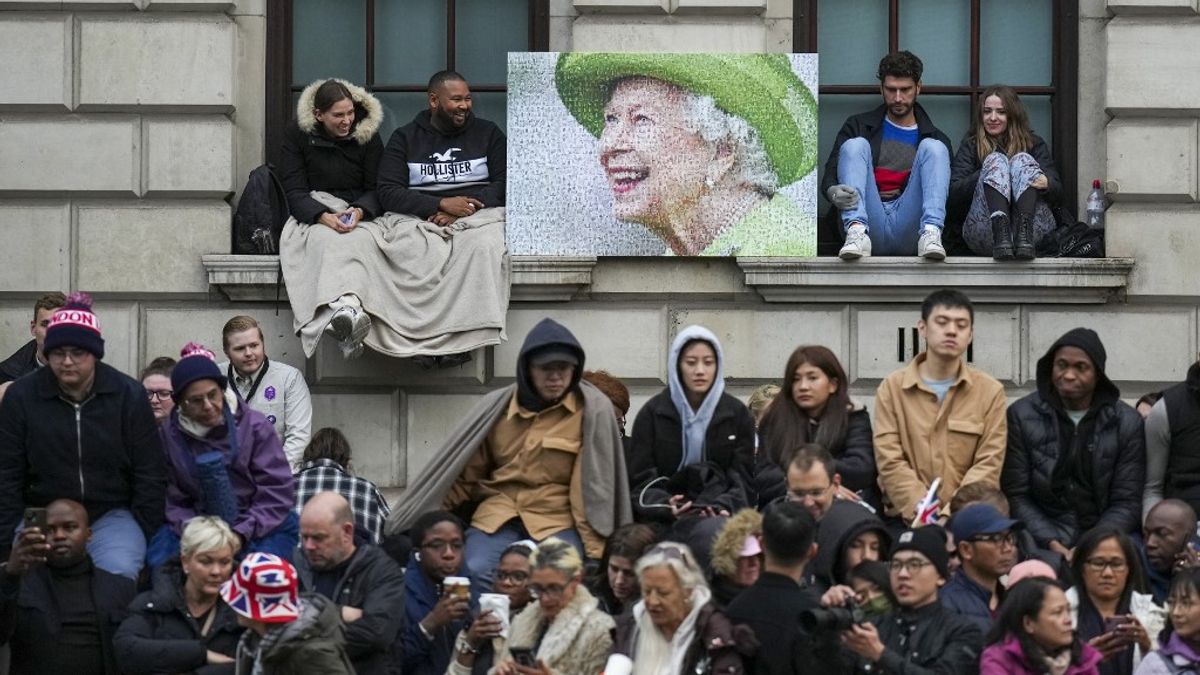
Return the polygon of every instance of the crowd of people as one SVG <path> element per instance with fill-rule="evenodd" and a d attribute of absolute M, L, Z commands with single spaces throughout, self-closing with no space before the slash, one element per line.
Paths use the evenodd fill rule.
<path fill-rule="evenodd" d="M 46 294 L 34 306 L 32 341 L 0 366 L 0 637 L 11 651 L 10 673 L 152 673 L 498 675 L 781 675 L 805 673 L 1026 673 L 1119 675 L 1194 672 L 1200 668 L 1200 439 L 1200 363 L 1181 382 L 1130 407 L 1105 372 L 1107 355 L 1099 333 L 1084 327 L 1066 332 L 1037 361 L 1036 390 L 1010 405 L 1000 382 L 965 362 L 976 318 L 970 298 L 947 288 L 926 297 L 916 324 L 926 349 L 878 385 L 872 411 L 852 398 L 845 368 L 830 347 L 802 344 L 789 356 L 780 379 L 743 402 L 725 389 L 726 354 L 717 335 L 703 326 L 680 327 L 668 352 L 666 385 L 628 421 L 630 391 L 606 370 L 588 370 L 586 346 L 565 326 L 546 317 L 523 338 L 512 383 L 480 398 L 393 505 L 353 469 L 351 445 L 337 428 L 311 430 L 312 406 L 302 372 L 268 357 L 265 337 L 253 316 L 232 317 L 221 332 L 225 363 L 198 341 L 150 362 L 137 380 L 106 363 L 102 323 L 86 293 Z M 294 218 L 285 231 L 285 254 L 310 262 L 334 249 L 387 257 L 402 223 L 382 213 L 413 213 L 426 249 L 489 270 L 505 192 L 503 134 L 470 114 L 470 89 L 457 73 L 438 73 L 430 84 L 430 107 L 383 145 L 377 137 L 379 102 L 349 83 L 327 80 L 303 92 L 283 171 Z M 1003 86 L 984 93 L 971 140 L 949 166 L 949 144 L 917 104 L 921 62 L 903 51 L 880 63 L 885 106 L 847 122 L 832 154 L 827 193 L 847 226 L 843 258 L 915 247 L 926 257 L 941 258 L 946 190 L 970 203 L 963 231 L 968 244 L 1002 257 L 1029 258 L 1058 185 L 1044 142 L 1031 134 L 1016 96 Z M 428 359 L 429 368 L 461 364 L 470 350 L 499 340 L 499 329 L 486 313 L 450 332 L 410 331 L 381 317 L 419 316 L 445 327 L 444 300 L 489 278 L 447 275 L 416 301 L 405 278 L 381 292 L 369 265 L 347 276 L 331 258 L 292 301 L 307 352 L 328 332 L 349 358 L 363 348 Z M 455 173 L 422 169 L 422 160 L 457 152 L 464 157 Z"/>

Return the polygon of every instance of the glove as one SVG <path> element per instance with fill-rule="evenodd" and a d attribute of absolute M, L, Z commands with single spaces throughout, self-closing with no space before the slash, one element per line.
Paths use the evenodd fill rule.
<path fill-rule="evenodd" d="M 828 200 L 838 209 L 843 211 L 855 208 L 859 202 L 859 197 L 858 192 L 855 188 L 842 184 L 830 186 L 826 194 Z"/>

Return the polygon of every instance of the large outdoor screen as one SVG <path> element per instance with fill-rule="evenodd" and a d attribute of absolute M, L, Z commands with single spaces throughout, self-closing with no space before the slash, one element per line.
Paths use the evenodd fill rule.
<path fill-rule="evenodd" d="M 817 58 L 815 54 L 510 53 L 509 57 L 507 211 L 507 243 L 513 255 L 600 256 L 813 256 L 816 246 Z"/>

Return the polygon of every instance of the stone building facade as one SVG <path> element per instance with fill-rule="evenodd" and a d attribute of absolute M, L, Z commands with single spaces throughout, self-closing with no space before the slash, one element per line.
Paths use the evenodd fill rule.
<path fill-rule="evenodd" d="M 84 1 L 0 0 L 0 240 L 0 352 L 7 354 L 26 340 L 33 299 L 48 289 L 85 289 L 95 295 L 111 364 L 132 373 L 155 356 L 174 353 L 190 339 L 218 346 L 222 322 L 235 313 L 255 314 L 264 325 L 270 356 L 305 369 L 314 394 L 314 426 L 340 425 L 355 445 L 358 471 L 386 486 L 400 488 L 433 453 L 443 435 L 483 391 L 511 382 L 517 350 L 527 330 L 542 316 L 552 316 L 574 329 L 588 350 L 588 366 L 610 370 L 632 386 L 635 409 L 666 382 L 666 351 L 677 328 L 694 322 L 710 326 L 724 342 L 731 390 L 739 394 L 780 377 L 788 353 L 799 343 L 826 343 L 842 356 L 856 396 L 869 402 L 878 380 L 912 356 L 918 300 L 935 287 L 958 286 L 979 302 L 973 363 L 1003 380 L 1013 398 L 1031 390 L 1035 360 L 1059 334 L 1080 324 L 1095 327 L 1108 345 L 1110 374 L 1130 399 L 1179 379 L 1198 353 L 1200 292 L 1200 212 L 1197 157 L 1200 152 L 1200 50 L 1200 0 L 1084 0 L 1064 2 L 1069 20 L 1078 22 L 1077 192 L 1082 200 L 1092 176 L 1105 176 L 1112 194 L 1106 259 L 999 264 L 987 259 L 952 259 L 944 264 L 880 258 L 849 266 L 834 259 L 515 259 L 507 343 L 476 353 L 473 362 L 457 370 L 424 372 L 411 363 L 372 355 L 345 363 L 331 344 L 307 363 L 292 332 L 287 302 L 276 308 L 274 260 L 228 256 L 233 198 L 250 170 L 264 160 L 268 0 L 88 0 Z M 547 6 L 550 50 L 793 51 L 800 12 L 816 3 L 778 0 L 551 0 Z"/>

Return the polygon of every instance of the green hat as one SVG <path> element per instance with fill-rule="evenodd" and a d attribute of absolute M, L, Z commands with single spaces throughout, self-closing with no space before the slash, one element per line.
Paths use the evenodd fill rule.
<path fill-rule="evenodd" d="M 642 76 L 661 80 L 697 94 L 711 96 L 720 110 L 744 119 L 758 134 L 781 185 L 793 183 L 810 172 L 816 163 L 817 105 L 809 89 L 794 72 L 786 54 L 765 54 L 562 53 L 558 59 L 555 78 L 559 97 L 577 121 L 594 136 L 599 137 L 604 127 L 604 109 L 611 95 L 612 83 L 620 78 Z"/>

